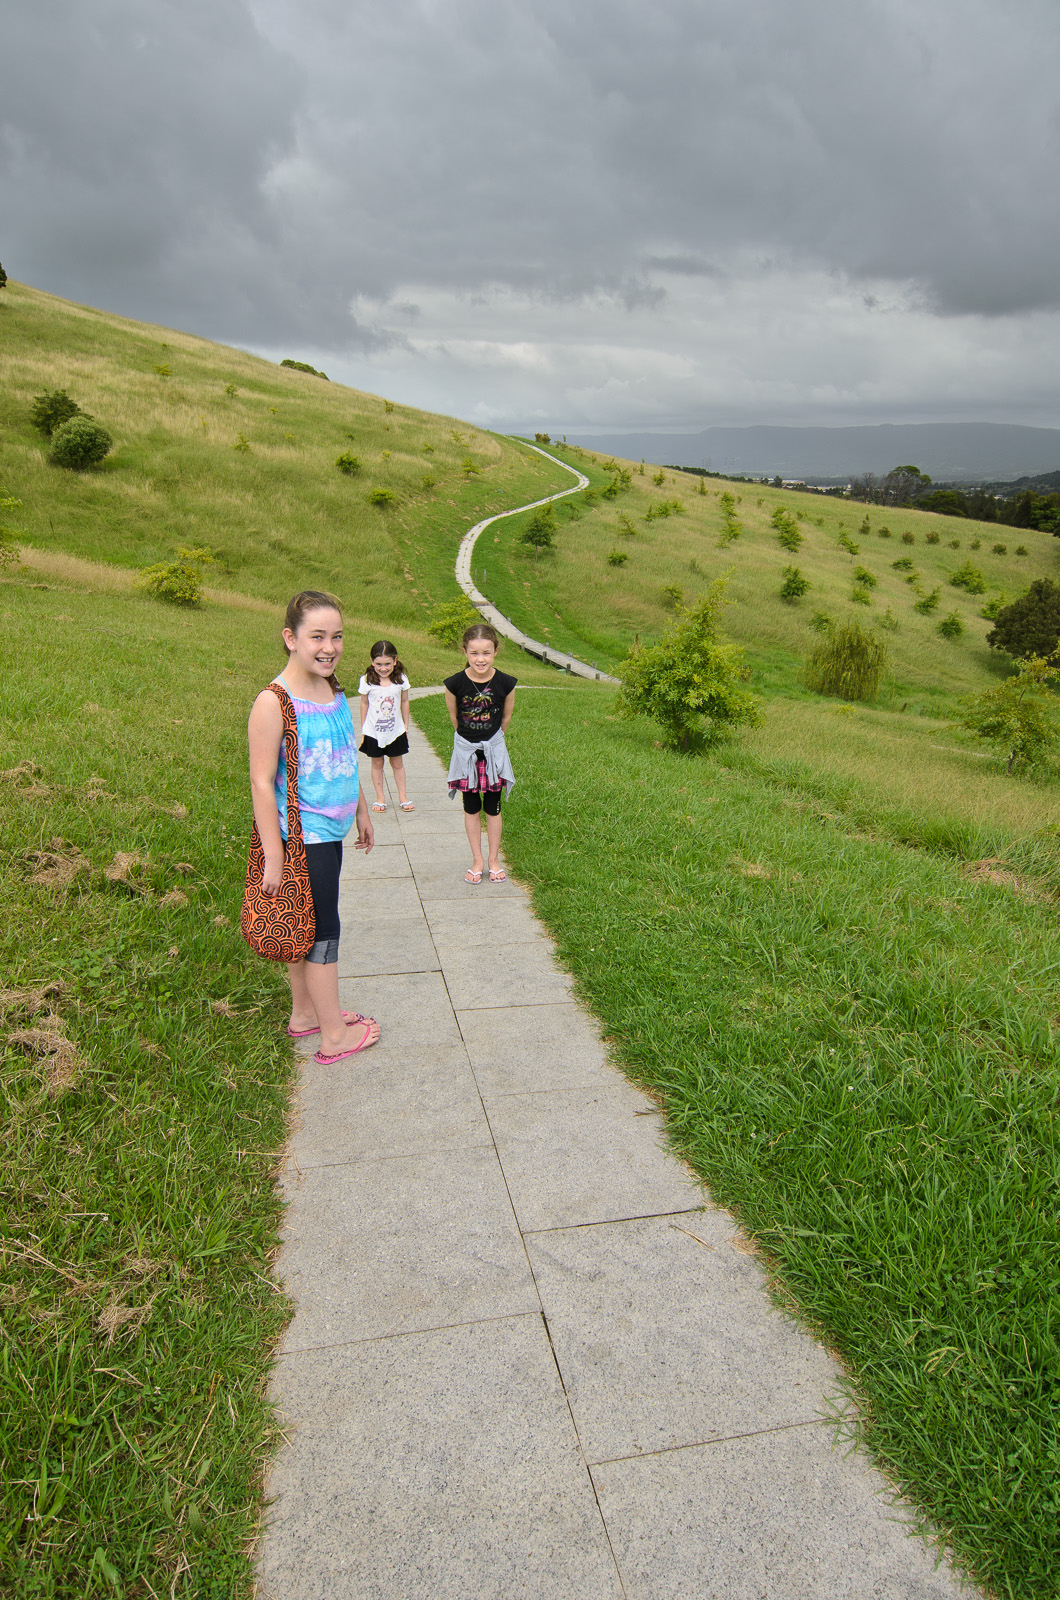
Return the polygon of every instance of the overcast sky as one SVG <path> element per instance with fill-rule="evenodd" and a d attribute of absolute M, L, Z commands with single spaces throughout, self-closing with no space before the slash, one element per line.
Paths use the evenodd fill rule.
<path fill-rule="evenodd" d="M 701 428 L 710 424 L 989 420 L 1060 426 L 1060 162 L 1060 6 L 1049 0 L 487 0 L 6 0 L 0 66 L 0 259 L 12 277 L 74 299 L 325 368 L 333 378 L 493 427 L 532 426 L 568 431 Z"/>

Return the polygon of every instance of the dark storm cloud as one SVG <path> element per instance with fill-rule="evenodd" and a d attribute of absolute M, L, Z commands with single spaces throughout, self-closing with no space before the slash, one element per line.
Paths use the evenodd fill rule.
<path fill-rule="evenodd" d="M 910 286 L 929 311 L 1002 315 L 1060 306 L 1060 225 L 1053 196 L 1057 161 L 1060 11 L 1041 0 L 751 0 L 276 0 L 42 0 L 7 10 L 0 98 L 4 184 L 2 258 L 13 275 L 83 300 L 265 346 L 295 337 L 318 349 L 402 342 L 408 313 L 391 315 L 386 302 L 418 300 L 420 287 L 463 294 L 509 291 L 555 306 L 602 294 L 636 314 L 698 281 L 720 284 L 762 274 L 832 272 L 878 296 L 881 281 Z M 358 328 L 347 310 L 351 300 L 381 308 L 375 333 Z"/>

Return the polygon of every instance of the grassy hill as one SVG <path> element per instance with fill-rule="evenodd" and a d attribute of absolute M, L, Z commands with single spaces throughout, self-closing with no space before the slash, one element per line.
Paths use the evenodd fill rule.
<path fill-rule="evenodd" d="M 662 750 L 652 725 L 616 719 L 612 695 L 509 652 L 522 685 L 510 739 L 520 780 L 506 818 L 506 851 L 626 1069 L 660 1096 L 674 1142 L 753 1236 L 781 1296 L 844 1358 L 869 1444 L 969 1567 L 1008 1600 L 1046 1600 L 1056 1592 L 1057 1337 L 1054 1308 L 1058 1222 L 1056 991 L 1060 808 L 1053 778 L 1015 778 L 947 726 L 955 699 L 1005 672 L 984 646 L 983 600 L 1053 571 L 1060 549 L 1050 537 L 911 513 L 884 515 L 832 501 L 714 482 L 629 463 L 630 486 L 609 500 L 607 463 L 570 450 L 592 489 L 557 511 L 557 552 L 535 556 L 519 540 L 525 516 L 493 525 L 478 543 L 474 567 L 483 591 L 527 631 L 607 666 L 666 628 L 674 599 L 729 573 L 728 629 L 743 643 L 764 701 L 765 725 L 704 761 Z M 271 1341 L 289 1309 L 267 1277 L 279 1221 L 274 1175 L 293 1066 L 283 1027 L 283 978 L 249 953 L 236 931 L 248 819 L 244 719 L 253 693 L 278 667 L 278 609 L 296 587 L 334 587 L 347 604 L 347 681 L 360 671 L 369 638 L 394 633 L 415 682 L 436 681 L 460 659 L 426 635 L 432 605 L 457 595 L 451 564 L 463 531 L 481 516 L 567 486 L 566 474 L 513 443 L 191 337 L 82 308 L 12 283 L 0 298 L 0 492 L 16 497 L 24 565 L 0 570 L 0 604 L 11 650 L 0 739 L 2 1035 L 0 1046 L 0 1291 L 5 1333 L 0 1364 L 0 1586 L 35 1600 L 112 1595 L 249 1596 L 262 1464 L 276 1437 L 261 1392 Z M 853 707 L 809 695 L 800 679 L 816 610 L 882 627 L 893 669 L 876 705 Z M 27 414 L 35 393 L 61 386 L 115 434 L 114 455 L 85 475 L 53 468 Z M 135 572 L 186 544 L 215 552 L 207 606 L 185 612 L 136 592 Z M 415 713 L 441 750 L 449 737 L 443 704 L 426 699 Z M 812 588 L 794 607 L 777 595 L 785 566 L 800 566 Z M 947 580 L 966 559 L 982 570 L 987 593 L 975 597 Z M 785 551 L 772 518 L 782 508 L 803 542 Z M 964 625 L 956 640 L 936 632 L 950 610 Z M 355 477 L 333 465 L 345 449 L 361 458 Z M 939 586 L 935 613 L 914 608 Z"/>

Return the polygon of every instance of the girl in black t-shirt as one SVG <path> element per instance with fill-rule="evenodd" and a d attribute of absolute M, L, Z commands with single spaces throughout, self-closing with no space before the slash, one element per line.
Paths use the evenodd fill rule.
<path fill-rule="evenodd" d="M 481 812 L 485 810 L 490 883 L 505 881 L 499 854 L 502 829 L 501 795 L 515 783 L 503 736 L 513 713 L 516 678 L 497 670 L 493 662 L 499 645 L 498 634 L 487 624 L 476 624 L 466 630 L 461 644 L 468 662 L 464 670 L 445 680 L 445 698 L 454 730 L 454 749 L 449 771 L 449 794 L 462 793 L 465 826 L 472 853 L 472 864 L 465 881 L 476 884 L 482 881 Z"/>

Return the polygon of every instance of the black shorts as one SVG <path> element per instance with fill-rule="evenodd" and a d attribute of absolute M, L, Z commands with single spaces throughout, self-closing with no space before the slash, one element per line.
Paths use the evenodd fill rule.
<path fill-rule="evenodd" d="M 338 902 L 343 849 L 340 841 L 306 844 L 305 851 L 314 909 L 317 943 L 327 940 L 338 940 L 340 933 Z"/>
<path fill-rule="evenodd" d="M 496 816 L 500 814 L 503 789 L 499 788 L 495 790 L 486 789 L 482 791 L 474 790 L 462 791 L 463 808 L 465 813 L 471 815 L 478 814 L 483 808 L 488 816 Z"/>
<path fill-rule="evenodd" d="M 408 733 L 402 733 L 399 737 L 386 746 L 380 746 L 372 736 L 364 735 L 359 748 L 361 752 L 376 758 L 402 756 L 409 751 Z"/>

